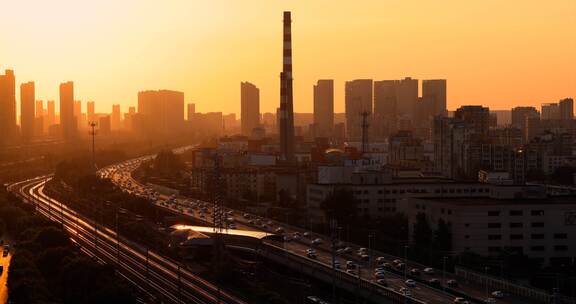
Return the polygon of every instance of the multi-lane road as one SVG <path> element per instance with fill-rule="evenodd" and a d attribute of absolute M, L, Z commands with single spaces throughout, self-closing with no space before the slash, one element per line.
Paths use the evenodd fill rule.
<path fill-rule="evenodd" d="M 48 196 L 44 191 L 44 186 L 51 176 L 43 176 L 9 185 L 8 190 L 20 196 L 26 201 L 35 205 L 37 212 L 54 221 L 61 223 L 72 239 L 81 249 L 85 253 L 101 262 L 116 265 L 119 273 L 128 280 L 141 288 L 143 292 L 150 293 L 150 297 L 160 300 L 166 303 L 231 303 L 244 304 L 242 300 L 226 292 L 209 282 L 193 274 L 186 266 L 118 236 L 115 231 L 98 224 L 62 203 Z"/>
<path fill-rule="evenodd" d="M 378 288 L 390 288 L 398 291 L 407 289 L 411 297 L 425 303 L 453 303 L 458 296 L 455 292 L 467 295 L 471 302 L 507 303 L 527 303 L 527 301 L 509 298 L 501 299 L 495 299 L 491 296 L 492 290 L 486 290 L 482 287 L 469 285 L 464 282 L 457 282 L 457 287 L 445 288 L 447 280 L 457 281 L 452 274 L 435 269 L 433 274 L 425 274 L 423 270 L 427 267 L 420 264 L 372 250 L 368 252 L 371 256 L 368 262 L 362 260 L 357 253 L 360 247 L 350 243 L 340 243 L 342 248 L 349 247 L 350 253 L 341 252 L 334 254 L 330 237 L 309 232 L 297 227 L 292 227 L 283 223 L 226 208 L 227 218 L 233 218 L 233 227 L 238 229 L 262 231 L 276 233 L 280 227 L 283 235 L 288 236 L 288 240 L 284 244 L 284 249 L 301 256 L 315 261 L 327 267 L 333 268 L 333 258 L 341 268 L 335 271 L 343 271 L 371 282 Z M 150 160 L 150 156 L 135 159 L 104 168 L 99 172 L 101 177 L 110 179 L 116 184 L 129 193 L 147 198 L 159 206 L 184 215 L 203 221 L 207 224 L 211 224 L 213 212 L 213 204 L 193 199 L 160 194 L 149 187 L 140 183 L 133 178 L 131 173 L 143 161 Z M 404 263 L 406 271 L 400 270 L 393 266 L 395 260 L 399 260 Z M 384 270 L 380 278 L 386 278 L 379 283 L 375 273 L 377 267 Z M 416 280 L 415 286 L 407 288 L 406 280 L 411 278 Z M 346 265 L 350 262 L 356 264 L 355 270 L 347 271 Z M 418 269 L 421 274 L 413 275 L 409 272 L 414 268 Z M 424 284 L 432 279 L 436 279 L 438 285 Z M 323 240 L 320 244 L 310 244 L 315 239 Z M 376 263 L 376 257 L 381 257 L 382 263 Z M 384 262 L 392 267 L 382 269 Z M 314 250 L 314 255 L 309 254 L 310 250 Z"/>

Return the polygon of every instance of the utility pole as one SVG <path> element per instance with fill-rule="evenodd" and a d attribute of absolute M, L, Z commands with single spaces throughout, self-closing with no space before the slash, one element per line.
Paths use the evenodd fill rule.
<path fill-rule="evenodd" d="M 90 122 L 89 121 L 89 126 L 91 129 L 89 133 L 91 135 L 92 139 L 92 161 L 94 170 L 97 170 L 96 160 L 95 153 L 95 140 L 96 132 L 95 128 L 97 125 L 98 124 L 94 121 Z"/>

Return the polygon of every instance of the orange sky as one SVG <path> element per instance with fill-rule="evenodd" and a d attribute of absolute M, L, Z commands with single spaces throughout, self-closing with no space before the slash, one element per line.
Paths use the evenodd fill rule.
<path fill-rule="evenodd" d="M 172 0 L 163 1 L 141 0 L 19 0 L 2 2 L 0 13 L 0 69 L 10 68 L 15 70 L 17 82 L 36 81 L 37 99 L 58 99 L 58 83 L 69 80 L 75 81 L 77 99 L 96 101 L 98 111 L 110 111 L 112 103 L 121 103 L 125 112 L 127 105 L 136 105 L 137 90 L 163 88 L 184 91 L 186 102 L 196 102 L 198 111 L 239 112 L 240 81 L 251 81 L 261 89 L 261 112 L 275 110 L 279 102 L 279 73 L 281 69 L 282 10 L 292 10 L 294 60 L 295 112 L 312 112 L 312 85 L 320 78 L 335 78 L 335 111 L 343 111 L 344 81 L 357 78 L 394 79 L 409 76 L 420 79 L 448 78 L 448 107 L 452 109 L 462 104 L 483 104 L 500 110 L 515 105 L 534 105 L 576 95 L 576 1 L 499 0 L 473 1 L 452 0 L 354 1 L 301 0 L 295 1 L 265 0 L 206 1 Z"/>

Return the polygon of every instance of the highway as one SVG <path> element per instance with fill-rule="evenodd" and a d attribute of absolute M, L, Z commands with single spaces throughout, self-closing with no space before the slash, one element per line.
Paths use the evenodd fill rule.
<path fill-rule="evenodd" d="M 44 176 L 8 185 L 8 190 L 23 198 L 27 202 L 35 204 L 37 212 L 53 221 L 61 223 L 70 235 L 72 241 L 78 245 L 84 253 L 105 263 L 116 265 L 119 273 L 144 291 L 154 291 L 153 295 L 159 295 L 159 299 L 167 303 L 232 303 L 243 304 L 243 301 L 201 278 L 195 275 L 184 266 L 130 241 L 122 237 L 118 238 L 114 231 L 98 224 L 73 210 L 64 204 L 51 198 L 44 193 L 44 185 L 52 177 Z"/>
<path fill-rule="evenodd" d="M 382 286 L 374 275 L 376 266 L 375 262 L 370 263 L 362 262 L 360 258 L 355 252 L 360 248 L 356 245 L 347 243 L 342 245 L 352 248 L 352 253 L 348 254 L 340 253 L 334 257 L 341 268 L 334 270 L 346 272 L 346 261 L 352 261 L 358 266 L 356 271 L 349 271 L 349 275 L 358 276 L 373 283 L 376 288 L 390 288 L 397 291 L 408 289 L 407 293 L 413 298 L 425 303 L 452 303 L 457 296 L 443 290 L 442 286 L 436 287 L 418 282 L 418 279 L 426 281 L 433 278 L 441 280 L 442 276 L 436 271 L 435 275 L 422 274 L 416 277 L 393 268 L 385 270 L 384 278 L 387 286 Z M 186 215 L 202 221 L 208 225 L 212 223 L 213 204 L 197 200 L 159 194 L 132 178 L 131 172 L 138 167 L 141 162 L 152 158 L 151 155 L 104 168 L 99 171 L 101 177 L 110 179 L 125 191 L 151 200 L 158 206 L 180 214 Z M 284 236 L 301 235 L 298 239 L 292 240 L 284 243 L 284 249 L 308 259 L 308 249 L 315 249 L 316 256 L 313 260 L 327 267 L 332 268 L 332 257 L 331 242 L 329 237 L 317 234 L 311 234 L 300 228 L 292 227 L 282 223 L 233 210 L 226 209 L 227 216 L 234 218 L 234 224 L 230 228 L 260 231 L 275 233 L 277 228 L 282 227 Z M 467 294 L 471 291 L 477 292 L 471 294 L 477 299 L 483 299 L 487 297 L 485 292 L 470 288 L 461 284 L 458 289 Z M 373 260 L 375 256 L 381 256 L 389 263 L 398 258 L 372 251 Z M 414 287 L 406 288 L 405 280 L 413 277 L 417 281 Z M 424 266 L 408 261 L 407 269 L 420 268 L 421 273 Z M 318 238 L 323 240 L 322 244 L 312 245 L 311 241 Z M 494 303 L 509 303 L 503 300 L 494 300 Z M 446 275 L 446 280 L 453 278 Z M 311 236 L 305 237 L 305 233 Z"/>

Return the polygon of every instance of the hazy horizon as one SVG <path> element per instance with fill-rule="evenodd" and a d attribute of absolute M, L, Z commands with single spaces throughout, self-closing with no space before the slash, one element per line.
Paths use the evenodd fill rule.
<path fill-rule="evenodd" d="M 442 78 L 448 81 L 448 109 L 452 110 L 463 104 L 481 104 L 496 110 L 521 105 L 537 106 L 576 94 L 576 1 L 557 1 L 552 5 L 534 1 L 488 1 L 473 3 L 454 1 L 435 2 L 421 1 L 387 3 L 380 1 L 362 1 L 342 4 L 329 1 L 293 1 L 288 4 L 280 1 L 260 1 L 249 4 L 232 1 L 215 1 L 208 3 L 181 1 L 160 4 L 150 1 L 104 1 L 92 2 L 59 0 L 55 1 L 22 1 L 6 3 L 0 14 L 0 70 L 11 69 L 15 70 L 18 93 L 20 83 L 32 81 L 36 82 L 36 100 L 58 100 L 58 86 L 61 82 L 75 81 L 75 99 L 82 100 L 84 112 L 86 100 L 96 101 L 96 112 L 110 112 L 112 104 L 121 104 L 122 112 L 137 104 L 137 91 L 152 89 L 168 89 L 185 92 L 185 103 L 195 102 L 197 111 L 240 112 L 240 82 L 249 81 L 260 88 L 261 112 L 274 112 L 279 103 L 279 76 L 282 66 L 282 11 L 291 9 L 294 59 L 294 112 L 312 112 L 312 87 L 318 79 L 335 79 L 335 112 L 344 112 L 344 81 L 361 78 L 379 80 L 412 77 L 420 80 Z"/>

